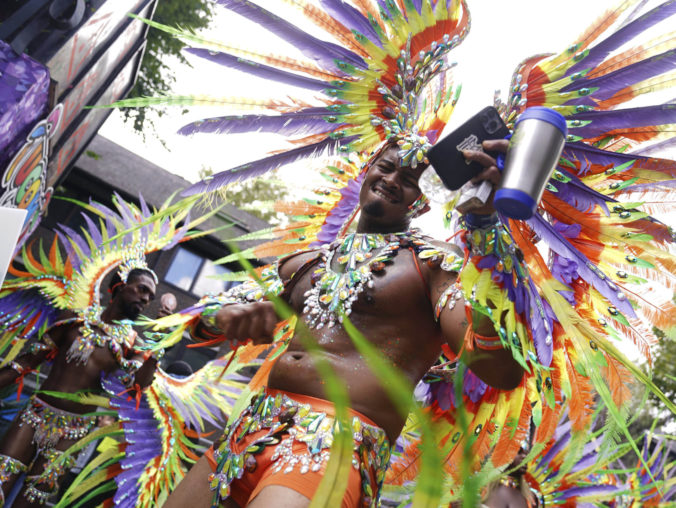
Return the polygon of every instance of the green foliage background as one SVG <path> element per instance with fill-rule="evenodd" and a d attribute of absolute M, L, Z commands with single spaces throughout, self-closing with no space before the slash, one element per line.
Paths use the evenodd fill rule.
<path fill-rule="evenodd" d="M 148 33 L 146 49 L 137 81 L 127 98 L 160 96 L 169 93 L 175 80 L 172 70 L 169 64 L 174 57 L 180 64 L 190 65 L 180 51 L 184 46 L 183 42 L 170 34 L 160 30 L 149 29 Z M 186 30 L 196 31 L 207 27 L 213 14 L 213 3 L 208 0 L 158 0 L 156 9 L 153 17 L 154 21 L 171 26 L 178 26 Z M 155 121 L 164 114 L 163 109 L 133 108 L 126 108 L 121 110 L 127 122 L 131 123 L 134 129 L 144 136 L 155 125 Z"/>

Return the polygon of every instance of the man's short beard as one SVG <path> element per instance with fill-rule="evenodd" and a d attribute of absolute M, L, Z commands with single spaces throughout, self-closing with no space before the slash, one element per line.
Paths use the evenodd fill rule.
<path fill-rule="evenodd" d="M 134 304 L 124 304 L 122 310 L 125 319 L 134 320 L 136 320 L 140 314 L 140 312 Z"/>
<path fill-rule="evenodd" d="M 385 212 L 382 203 L 378 201 L 374 201 L 367 204 L 363 207 L 363 212 L 369 216 L 379 218 L 383 216 Z"/>

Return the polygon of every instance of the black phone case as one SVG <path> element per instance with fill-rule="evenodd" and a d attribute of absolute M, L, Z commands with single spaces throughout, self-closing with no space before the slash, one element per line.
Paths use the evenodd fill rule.
<path fill-rule="evenodd" d="M 434 169 L 446 187 L 452 190 L 457 190 L 468 181 L 482 171 L 483 167 L 477 162 L 468 162 L 462 154 L 461 150 L 469 150 L 482 151 L 481 142 L 488 139 L 504 139 L 510 132 L 502 120 L 497 110 L 493 106 L 488 106 L 476 114 L 455 130 L 432 147 L 428 152 L 427 156 Z M 486 152 L 496 158 L 497 153 Z"/>

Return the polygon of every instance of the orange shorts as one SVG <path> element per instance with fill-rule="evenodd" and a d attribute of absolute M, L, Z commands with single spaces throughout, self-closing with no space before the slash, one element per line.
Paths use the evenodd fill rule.
<path fill-rule="evenodd" d="M 230 497 L 243 508 L 267 485 L 278 485 L 290 488 L 312 500 L 325 471 L 333 436 L 334 410 L 332 403 L 312 397 L 267 389 L 264 393 L 254 397 L 250 405 L 232 425 L 225 429 L 223 440 L 207 451 L 206 456 L 214 472 L 210 477 L 211 486 L 221 500 Z M 355 411 L 350 411 L 354 442 L 353 458 L 342 506 L 348 508 L 375 506 L 389 460 L 390 447 L 383 430 L 366 417 Z"/>

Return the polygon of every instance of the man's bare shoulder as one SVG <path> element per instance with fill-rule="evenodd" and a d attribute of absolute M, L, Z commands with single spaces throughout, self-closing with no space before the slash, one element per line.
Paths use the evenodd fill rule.
<path fill-rule="evenodd" d="M 296 272 L 307 262 L 317 257 L 319 252 L 317 249 L 298 251 L 280 259 L 278 262 L 278 273 L 281 279 L 285 281 L 291 279 Z"/>
<path fill-rule="evenodd" d="M 454 279 L 461 267 L 464 256 L 463 252 L 457 245 L 449 243 L 424 235 L 418 235 L 418 239 L 426 243 L 418 255 L 425 260 L 424 264 L 426 273 L 433 283 L 441 280 Z"/>

